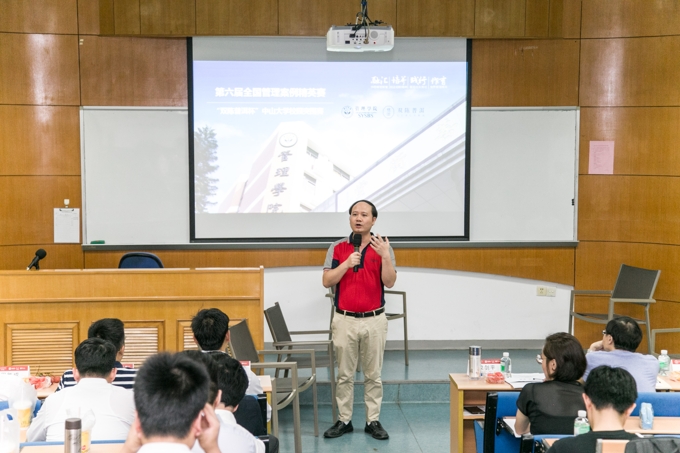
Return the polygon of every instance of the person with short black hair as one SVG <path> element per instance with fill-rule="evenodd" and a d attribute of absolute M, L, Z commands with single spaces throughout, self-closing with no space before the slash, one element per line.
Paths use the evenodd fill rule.
<path fill-rule="evenodd" d="M 210 379 L 204 365 L 182 354 L 159 353 L 148 358 L 139 370 L 134 388 L 134 399 L 137 411 L 133 426 L 122 449 L 123 453 L 156 453 L 189 452 L 197 440 L 206 453 L 220 453 L 217 441 L 219 430 L 219 423 L 210 404 L 207 403 L 210 389 Z"/>
<path fill-rule="evenodd" d="M 69 387 L 48 397 L 29 428 L 26 437 L 28 442 L 43 441 L 64 441 L 64 422 L 67 417 L 67 410 L 79 409 L 81 417 L 91 409 L 96 420 L 91 432 L 91 440 L 120 440 L 125 439 L 133 421 L 135 408 L 132 393 L 122 388 L 111 385 L 117 372 L 115 367 L 116 359 L 116 347 L 110 342 L 97 338 L 91 338 L 84 341 L 76 348 L 74 378 L 77 384 Z"/>
<path fill-rule="evenodd" d="M 610 320 L 603 331 L 603 339 L 592 343 L 586 356 L 587 364 L 584 376 L 585 380 L 594 368 L 604 365 L 626 369 L 634 378 L 637 385 L 637 392 L 656 392 L 656 385 L 659 368 L 658 360 L 653 355 L 646 355 L 635 352 L 642 341 L 642 332 L 636 320 L 627 316 L 621 316 Z"/>
<path fill-rule="evenodd" d="M 124 325 L 122 321 L 116 318 L 105 318 L 94 322 L 90 326 L 88 330 L 88 338 L 99 338 L 111 342 L 114 346 L 116 350 L 115 365 L 117 372 L 112 384 L 126 389 L 133 389 L 136 372 L 135 369 L 123 367 L 121 361 L 123 357 L 125 349 L 125 336 Z M 77 384 L 74 375 L 73 370 L 68 370 L 63 373 L 56 391 Z"/>
<path fill-rule="evenodd" d="M 229 317 L 218 308 L 201 309 L 192 319 L 191 326 L 194 337 L 194 341 L 203 352 L 215 352 L 227 354 L 226 352 L 229 341 Z M 252 371 L 248 373 L 249 385 L 246 393 L 252 395 L 264 393 L 258 377 Z"/>
<path fill-rule="evenodd" d="M 372 234 L 371 230 L 377 220 L 378 214 L 376 206 L 368 200 L 358 200 L 349 207 L 349 222 L 352 232 L 349 236 L 334 242 L 328 249 L 323 269 L 322 283 L 325 288 L 335 287 L 334 297 L 335 312 L 331 326 L 336 359 L 338 364 L 338 376 L 336 388 L 336 398 L 338 409 L 338 421 L 323 433 L 325 438 L 336 438 L 353 431 L 352 421 L 354 398 L 354 377 L 359 360 L 364 376 L 364 397 L 366 420 L 363 430 L 377 440 L 385 440 L 390 437 L 379 420 L 383 394 L 381 375 L 388 326 L 385 311 L 384 287 L 393 288 L 397 278 L 395 257 L 387 237 Z"/>
<path fill-rule="evenodd" d="M 582 397 L 584 389 L 579 380 L 583 375 L 586 365 L 585 355 L 582 346 L 574 336 L 563 332 L 548 335 L 541 354 L 537 359 L 541 364 L 545 377 L 545 382 L 527 384 L 522 390 L 517 401 L 517 408 L 515 430 L 516 434 L 524 434 L 530 432 L 534 434 L 573 434 L 573 424 L 579 410 L 584 410 L 585 406 Z"/>
<path fill-rule="evenodd" d="M 588 418 L 592 431 L 577 436 L 558 440 L 550 449 L 548 453 L 594 453 L 596 449 L 597 439 L 611 439 L 628 440 L 636 438 L 636 435 L 624 431 L 624 424 L 634 409 L 636 400 L 638 395 L 634 378 L 629 372 L 621 368 L 614 368 L 607 366 L 600 366 L 592 370 L 585 383 L 583 399 L 585 403 Z"/>

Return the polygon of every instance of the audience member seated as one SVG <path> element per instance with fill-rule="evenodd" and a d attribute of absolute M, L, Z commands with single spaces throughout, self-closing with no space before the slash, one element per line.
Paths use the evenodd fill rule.
<path fill-rule="evenodd" d="M 99 338 L 111 342 L 115 347 L 117 352 L 115 365 L 117 372 L 112 384 L 127 389 L 133 389 L 136 370 L 123 367 L 121 363 L 125 349 L 125 338 L 124 325 L 121 320 L 114 318 L 105 318 L 92 323 L 88 331 L 88 338 Z M 67 370 L 62 376 L 57 391 L 76 384 L 72 370 Z"/>
<path fill-rule="evenodd" d="M 603 339 L 592 344 L 589 349 L 586 357 L 587 365 L 584 376 L 586 380 L 591 370 L 602 365 L 624 368 L 634 377 L 639 393 L 656 391 L 657 376 L 659 369 L 658 359 L 651 355 L 645 355 L 635 352 L 642 340 L 642 332 L 638 324 L 633 318 L 622 316 L 609 321 L 603 333 Z"/>
<path fill-rule="evenodd" d="M 206 453 L 220 453 L 217 441 L 220 429 L 220 425 L 211 405 L 206 402 L 209 396 L 210 380 L 204 366 L 180 354 L 161 353 L 148 358 L 139 370 L 134 387 L 134 400 L 137 410 L 132 428 L 121 451 L 123 453 L 189 453 L 197 440 Z"/>
<path fill-rule="evenodd" d="M 218 409 L 224 394 L 218 386 L 219 376 L 227 371 L 209 355 L 196 351 L 185 351 L 180 353 L 205 366 L 207 372 L 210 379 L 210 389 L 208 402 L 212 404 L 215 409 L 215 413 L 220 423 L 220 430 L 218 440 L 218 445 L 222 451 L 231 451 L 243 453 L 264 453 L 265 447 L 262 441 L 256 438 L 244 428 L 238 425 L 234 419 L 233 414 L 229 412 L 230 417 L 225 416 L 224 410 Z M 197 443 L 193 446 L 192 451 L 202 453 L 203 449 Z M 247 388 L 247 378 L 243 372 L 243 382 Z M 234 391 L 233 387 L 228 389 L 228 391 Z"/>
<path fill-rule="evenodd" d="M 583 398 L 583 387 L 579 381 L 583 375 L 586 365 L 586 358 L 582 347 L 578 340 L 570 334 L 561 332 L 553 334 L 547 337 L 539 360 L 546 378 L 544 382 L 527 384 L 522 390 L 517 401 L 517 407 L 515 431 L 518 435 L 530 432 L 534 434 L 573 434 L 573 427 L 578 411 L 585 409 Z"/>
<path fill-rule="evenodd" d="M 229 318 L 225 313 L 216 308 L 200 310 L 192 320 L 191 326 L 195 342 L 203 352 L 210 353 L 227 355 L 227 347 L 229 343 Z M 252 395 L 256 395 L 264 393 L 259 379 L 251 370 L 246 370 L 249 384 L 245 394 Z M 268 404 L 267 417 L 269 421 L 271 416 L 271 409 Z"/>
<path fill-rule="evenodd" d="M 240 363 L 223 354 L 211 356 L 219 366 L 218 382 L 218 387 L 221 392 L 221 398 L 216 407 L 216 412 L 223 422 L 232 425 L 237 423 L 235 415 L 240 404 L 245 400 L 255 399 L 250 396 L 246 396 L 245 392 L 248 385 L 248 379 L 244 369 Z M 274 435 L 268 435 L 269 441 L 269 453 L 278 453 L 279 449 L 279 441 Z M 264 430 L 264 423 L 261 416 L 257 417 L 257 419 Z"/>
<path fill-rule="evenodd" d="M 635 407 L 637 396 L 636 384 L 632 375 L 627 371 L 621 368 L 614 368 L 607 366 L 599 366 L 590 373 L 585 383 L 583 396 L 591 428 L 590 432 L 573 437 L 560 439 L 550 448 L 549 453 L 595 453 L 597 439 L 610 439 L 629 440 L 638 436 L 624 431 L 624 424 Z"/>
<path fill-rule="evenodd" d="M 115 367 L 116 347 L 110 342 L 97 338 L 91 338 L 82 342 L 75 351 L 76 368 L 73 374 L 77 384 L 69 387 L 48 397 L 29 428 L 26 437 L 28 442 L 43 441 L 64 441 L 64 422 L 67 417 L 67 410 L 78 409 L 82 416 L 91 409 L 96 419 L 91 435 L 91 440 L 124 440 L 134 419 L 135 406 L 132 392 L 111 384 L 117 372 Z"/>

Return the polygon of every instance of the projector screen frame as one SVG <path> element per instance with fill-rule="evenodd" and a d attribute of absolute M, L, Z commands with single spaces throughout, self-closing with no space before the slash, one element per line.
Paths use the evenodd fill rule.
<path fill-rule="evenodd" d="M 189 178 L 189 193 L 190 243 L 201 244 L 257 244 L 261 246 L 292 247 L 303 244 L 307 245 L 326 244 L 337 240 L 339 236 L 303 237 L 262 237 L 214 238 L 196 237 L 195 163 L 194 144 L 194 101 L 193 40 L 190 36 L 187 40 L 187 82 L 188 96 Z M 463 234 L 459 236 L 448 236 L 444 235 L 430 236 L 395 236 L 389 235 L 390 241 L 396 244 L 408 244 L 426 247 L 430 244 L 455 243 L 466 242 L 470 240 L 470 184 L 471 112 L 472 50 L 472 40 L 466 39 L 465 45 L 466 53 L 466 69 L 465 128 L 464 153 L 465 157 L 464 168 L 465 176 L 463 202 L 464 206 L 463 221 Z M 408 38 L 412 40 L 432 40 L 432 38 Z M 286 39 L 285 37 L 269 37 L 267 38 Z M 394 46 L 400 45 L 398 37 Z M 448 38 L 435 38 L 442 41 Z M 463 38 L 454 38 L 458 40 Z"/>

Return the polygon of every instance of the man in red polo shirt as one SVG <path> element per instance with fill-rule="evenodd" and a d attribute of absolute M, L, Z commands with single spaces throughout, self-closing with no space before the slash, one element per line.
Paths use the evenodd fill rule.
<path fill-rule="evenodd" d="M 324 433 L 324 437 L 335 438 L 354 430 L 351 421 L 353 405 L 354 375 L 359 357 L 364 375 L 366 418 L 365 432 L 380 440 L 389 439 L 388 434 L 379 422 L 380 409 L 383 395 L 381 373 L 387 330 L 387 321 L 384 311 L 384 286 L 393 287 L 396 277 L 394 254 L 387 238 L 372 234 L 371 229 L 378 217 L 377 208 L 369 201 L 361 200 L 354 203 L 349 211 L 352 236 L 334 242 L 329 248 L 324 266 L 323 287 L 335 286 L 335 314 L 332 324 L 333 339 L 338 366 L 338 380 L 336 390 L 339 420 Z M 353 239 L 357 234 L 362 238 L 358 253 L 354 251 Z"/>

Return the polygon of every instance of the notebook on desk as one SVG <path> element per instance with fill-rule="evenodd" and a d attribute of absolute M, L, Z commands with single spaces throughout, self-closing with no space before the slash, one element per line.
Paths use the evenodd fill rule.
<path fill-rule="evenodd" d="M 506 378 L 506 382 L 514 388 L 519 390 L 529 383 L 542 382 L 546 379 L 543 373 L 513 373 L 511 377 Z"/>

